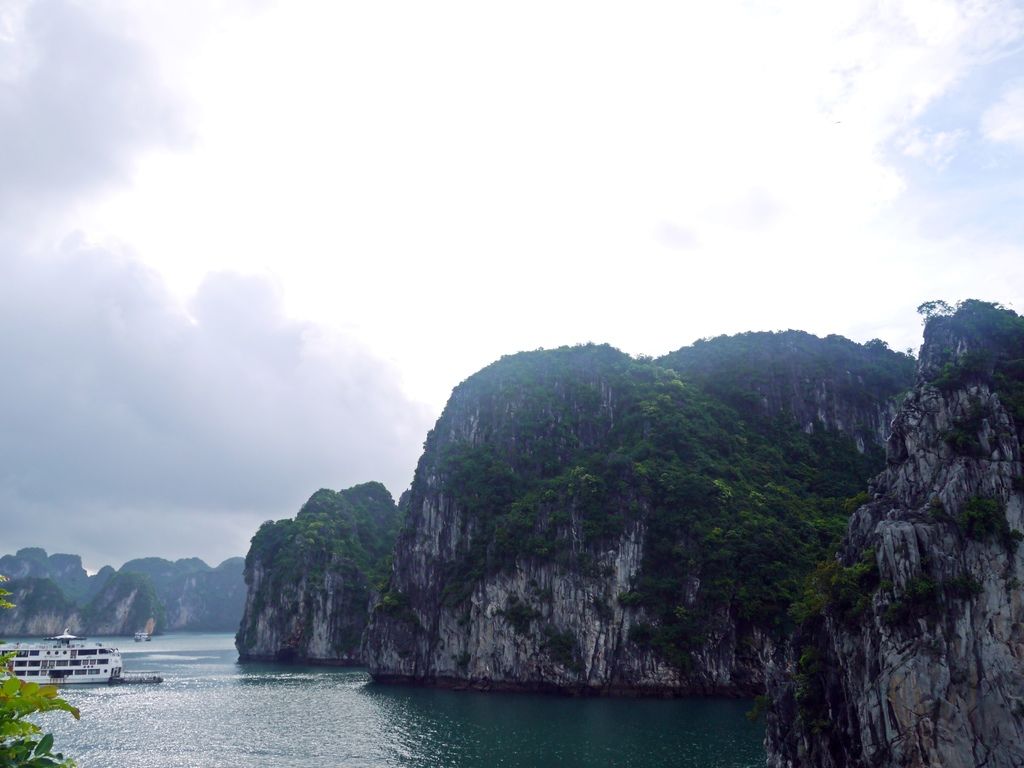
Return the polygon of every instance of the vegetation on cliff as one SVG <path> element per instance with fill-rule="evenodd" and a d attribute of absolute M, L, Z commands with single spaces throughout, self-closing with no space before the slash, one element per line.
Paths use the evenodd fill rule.
<path fill-rule="evenodd" d="M 136 574 L 145 578 L 152 584 L 161 607 L 166 615 L 166 627 L 196 631 L 233 631 L 237 629 L 242 613 L 245 598 L 244 561 L 242 557 L 229 558 L 212 568 L 199 558 L 183 558 L 172 562 L 162 558 L 151 557 L 133 560 L 125 563 L 119 571 L 124 574 Z"/>
<path fill-rule="evenodd" d="M 816 410 L 821 405 L 819 388 L 827 388 L 827 396 L 847 406 L 873 408 L 896 393 L 909 389 L 913 382 L 915 360 L 908 354 L 893 353 L 883 341 L 876 339 L 861 345 L 836 334 L 821 338 L 805 332 L 790 330 L 782 332 L 751 332 L 702 340 L 664 356 L 657 361 L 703 387 L 745 415 L 770 413 L 788 409 L 794 417 L 803 415 L 791 411 Z"/>
<path fill-rule="evenodd" d="M 0 558 L 0 573 L 10 578 L 9 588 L 17 596 L 15 609 L 0 614 L 0 634 L 35 634 L 60 631 L 67 625 L 88 633 L 131 633 L 143 629 L 152 618 L 158 631 L 181 629 L 213 631 L 237 629 L 244 601 L 243 558 L 230 558 L 213 569 L 197 557 L 172 561 L 161 558 L 145 558 L 126 562 L 118 572 L 109 566 L 90 576 L 83 567 L 79 555 L 49 554 L 39 548 L 26 548 Z"/>
<path fill-rule="evenodd" d="M 928 302 L 919 308 L 930 324 L 930 332 L 944 341 L 936 351 L 934 364 L 937 369 L 933 374 L 931 383 L 942 391 L 950 391 L 974 383 L 985 383 L 999 394 L 1002 403 L 1011 414 L 1019 431 L 1024 423 L 1024 318 L 998 304 L 971 299 L 961 302 L 954 309 L 941 302 Z M 951 343 L 954 338 L 968 348 L 962 353 Z"/>
<path fill-rule="evenodd" d="M 503 358 L 459 385 L 429 439 L 412 486 L 411 505 L 423 504 L 431 476 L 459 507 L 470 545 L 444 573 L 443 602 L 454 607 L 467 600 L 480 580 L 526 558 L 554 561 L 584 574 L 595 568 L 595 554 L 615 541 L 633 521 L 646 527 L 642 574 L 634 590 L 618 595 L 619 604 L 641 608 L 648 622 L 633 627 L 631 639 L 685 670 L 716 614 L 724 609 L 741 622 L 781 634 L 787 627 L 788 608 L 798 595 L 804 576 L 836 545 L 852 507 L 844 501 L 860 491 L 885 460 L 877 444 L 867 443 L 861 453 L 851 435 L 817 422 L 806 432 L 781 402 L 777 411 L 761 408 L 757 386 L 764 378 L 752 375 L 744 361 L 758 359 L 755 349 L 786 369 L 786 380 L 813 388 L 821 372 L 853 370 L 852 382 L 869 382 L 874 391 L 856 401 L 880 406 L 911 384 L 911 360 L 876 343 L 862 346 L 832 337 L 828 341 L 792 332 L 711 340 L 657 361 L 634 359 L 608 346 L 591 345 L 517 354 Z M 530 605 L 516 605 L 504 611 L 528 631 Z M 387 596 L 398 606 L 405 599 L 393 585 Z M 784 353 L 795 339 L 797 353 Z"/>
<path fill-rule="evenodd" d="M 919 309 L 927 324 L 926 336 L 931 342 L 921 384 L 934 387 L 945 393 L 981 385 L 993 391 L 1013 418 L 1019 436 L 1024 425 L 1024 318 L 996 303 L 970 299 L 953 306 L 941 301 L 925 302 Z M 802 623 L 811 622 L 828 611 L 842 619 L 848 618 L 851 601 L 863 611 L 874 592 L 888 585 L 880 584 L 874 564 L 874 551 L 865 549 L 859 562 L 847 568 L 831 557 L 821 563 L 805 581 L 801 598 L 792 613 Z M 1023 533 L 1009 528 L 1002 499 L 973 496 L 952 516 L 936 496 L 931 499 L 927 513 L 932 521 L 950 526 L 958 538 L 982 542 L 997 541 L 1011 552 L 1016 550 Z M 921 605 L 938 608 L 941 589 L 955 598 L 970 594 L 977 588 L 969 582 L 937 584 L 923 577 L 887 611 L 890 619 L 921 616 Z M 967 418 L 957 422 L 942 434 L 943 441 L 959 456 L 977 459 L 987 458 L 982 441 L 989 416 L 974 397 Z M 866 493 L 859 501 L 869 501 Z"/>
<path fill-rule="evenodd" d="M 99 594 L 83 609 L 83 621 L 86 626 L 101 626 L 115 616 L 122 606 L 127 606 L 127 615 L 117 617 L 117 623 L 122 627 L 145 629 L 151 619 L 155 628 L 163 629 L 166 625 L 166 612 L 151 581 L 142 574 L 127 572 L 119 572 L 110 579 Z"/>
<path fill-rule="evenodd" d="M 245 612 L 235 643 L 243 657 L 310 658 L 314 616 L 331 624 L 320 633 L 333 644 L 329 651 L 342 661 L 357 653 L 360 637 L 369 614 L 369 604 L 374 588 L 385 579 L 400 521 L 399 510 L 387 489 L 381 483 L 369 482 L 341 491 L 319 490 L 310 497 L 294 519 L 265 522 L 254 535 L 245 562 L 245 579 L 249 590 Z M 333 609 L 352 615 L 320 616 L 320 611 L 335 590 Z M 261 620 L 275 625 L 263 636 L 258 625 Z"/>
<path fill-rule="evenodd" d="M 27 616 L 35 616 L 47 613 L 65 616 L 70 615 L 78 610 L 79 606 L 67 598 L 61 589 L 50 579 L 46 578 L 28 577 L 11 583 L 11 587 L 17 593 L 16 608 L 18 613 Z M 0 614 L 0 620 L 8 616 Z"/>
<path fill-rule="evenodd" d="M 792 644 L 797 673 L 790 679 L 781 674 L 769 685 L 774 698 L 769 716 L 770 764 L 823 765 L 1019 763 L 1024 710 L 1016 706 L 1022 671 L 1016 650 L 1021 619 L 1017 592 L 1021 581 L 1022 439 L 1024 420 L 1024 318 L 997 304 L 970 299 L 955 306 L 931 301 L 919 307 L 926 324 L 917 385 L 894 422 L 886 472 L 875 479 L 836 556 L 829 556 L 809 577 L 792 614 L 800 622 Z M 986 703 L 976 709 L 944 704 L 977 698 Z"/>
<path fill-rule="evenodd" d="M 399 523 L 398 509 L 386 488 L 378 482 L 369 482 L 341 491 L 322 489 L 313 494 L 294 519 L 264 522 L 253 537 L 245 562 L 248 569 L 257 561 L 272 565 L 270 591 L 301 578 L 313 581 L 322 580 L 324 568 L 334 559 L 347 560 L 376 583 L 386 572 Z"/>

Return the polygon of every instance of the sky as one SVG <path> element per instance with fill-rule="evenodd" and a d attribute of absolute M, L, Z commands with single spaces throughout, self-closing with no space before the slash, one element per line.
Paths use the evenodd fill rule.
<path fill-rule="evenodd" d="M 920 0 L 817 2 L 408 2 L 0 0 L 0 552 L 31 546 L 81 554 L 90 569 L 140 556 L 202 557 L 212 563 L 243 552 L 260 521 L 292 516 L 313 491 L 379 479 L 397 497 L 408 485 L 425 437 L 455 384 L 506 353 L 591 341 L 606 342 L 632 354 L 660 355 L 711 335 L 793 328 L 916 349 L 921 337 L 920 302 L 980 298 L 1024 308 L 1024 8 L 1021 2 Z"/>

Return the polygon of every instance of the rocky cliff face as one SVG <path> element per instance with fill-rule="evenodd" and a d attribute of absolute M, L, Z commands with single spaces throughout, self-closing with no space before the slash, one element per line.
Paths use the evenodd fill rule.
<path fill-rule="evenodd" d="M 771 679 L 768 738 L 769 766 L 1024 766 L 1024 558 L 1019 543 L 1024 525 L 1024 469 L 1021 464 L 1021 429 L 1024 423 L 1024 322 L 1012 313 L 980 302 L 965 302 L 953 317 L 933 318 L 926 329 L 917 385 L 899 410 L 888 445 L 888 468 L 872 483 L 872 501 L 857 509 L 835 565 L 818 571 L 817 594 L 809 594 L 810 614 Z"/>
<path fill-rule="evenodd" d="M 761 693 L 766 660 L 773 654 L 780 629 L 770 617 L 784 613 L 790 583 L 777 574 L 801 570 L 817 544 L 795 546 L 787 539 L 837 513 L 809 510 L 825 496 L 822 457 L 832 451 L 846 468 L 857 464 L 854 441 L 819 423 L 813 447 L 797 424 L 773 412 L 754 428 L 704 382 L 695 386 L 653 363 L 636 362 L 610 348 L 590 346 L 513 356 L 491 366 L 458 387 L 426 443 L 411 490 L 409 516 L 398 541 L 389 585 L 376 605 L 364 645 L 371 672 L 377 680 L 491 688 L 559 689 L 598 693 Z M 733 392 L 745 391 L 742 382 L 725 377 Z M 798 478 L 787 462 L 810 470 Z M 860 463 L 861 483 L 871 474 Z"/>
<path fill-rule="evenodd" d="M 246 590 L 243 574 L 245 558 L 237 557 L 226 560 L 215 568 L 191 573 L 176 579 L 161 597 L 167 611 L 167 626 L 169 630 L 212 631 L 236 631 L 243 612 Z"/>
<path fill-rule="evenodd" d="M 147 558 L 128 561 L 120 570 L 124 573 L 135 573 L 146 576 L 153 585 L 160 603 L 164 606 L 166 617 L 165 630 L 214 631 L 236 631 L 242 615 L 246 590 L 243 576 L 244 558 L 228 558 L 214 569 L 198 558 L 180 559 L 174 562 L 160 558 Z"/>
<path fill-rule="evenodd" d="M 128 573 L 119 573 L 112 577 L 100 592 L 83 611 L 86 633 L 97 635 L 129 635 L 151 626 L 154 632 L 162 632 L 166 624 L 165 610 L 150 581 L 140 574 Z"/>
<path fill-rule="evenodd" d="M 28 548 L 0 558 L 0 572 L 10 578 L 16 610 L 0 612 L 0 635 L 44 635 L 58 633 L 66 626 L 74 630 L 94 634 L 131 634 L 144 628 L 151 617 L 156 623 L 158 632 L 170 630 L 221 631 L 237 629 L 245 596 L 242 558 L 230 558 L 214 568 L 195 558 L 173 562 L 159 558 L 145 558 L 128 562 L 117 572 L 107 565 L 91 577 L 85 572 L 78 555 L 50 554 L 39 548 Z"/>
<path fill-rule="evenodd" d="M 346 558 L 329 558 L 316 575 L 301 576 L 298 581 L 283 586 L 275 579 L 274 564 L 255 558 L 246 572 L 249 589 L 244 611 L 243 626 L 239 633 L 237 643 L 241 660 L 303 661 L 309 663 L 356 665 L 362 663 L 359 643 L 368 615 L 371 590 L 367 577 Z"/>
<path fill-rule="evenodd" d="M 914 375 L 913 357 L 892 353 L 882 341 L 875 340 L 862 345 L 836 335 L 820 338 L 806 332 L 790 330 L 783 332 L 753 332 L 704 340 L 666 355 L 659 362 L 706 386 L 743 411 L 769 415 L 787 413 L 807 432 L 822 428 L 840 430 L 851 435 L 862 453 L 867 447 L 884 445 L 897 410 L 893 394 L 911 389 Z"/>
<path fill-rule="evenodd" d="M 360 639 L 366 624 L 373 590 L 394 541 L 398 523 L 398 510 L 388 492 L 380 483 L 369 483 L 339 492 L 320 490 L 309 499 L 295 519 L 264 523 L 254 538 L 245 562 L 245 581 L 248 587 L 242 621 L 235 641 L 242 661 L 269 660 L 349 665 L 362 663 Z"/>
<path fill-rule="evenodd" d="M 734 615 L 726 609 L 707 630 L 708 636 L 685 671 L 634 639 L 635 630 L 648 627 L 650 619 L 644 609 L 624 606 L 618 596 L 630 594 L 639 581 L 645 531 L 637 524 L 605 551 L 580 551 L 578 561 L 561 565 L 525 560 L 512 569 L 482 580 L 460 605 L 445 605 L 444 592 L 417 590 L 422 583 L 444 584 L 439 577 L 465 544 L 449 532 L 429 525 L 420 529 L 420 541 L 412 544 L 421 563 L 395 575 L 389 603 L 378 604 L 366 641 L 368 663 L 375 679 L 384 682 L 413 682 L 488 690 L 561 690 L 581 693 L 671 695 L 701 693 L 748 696 L 763 689 L 763 666 L 775 646 L 771 637 L 755 630 L 747 633 Z M 575 567 L 586 557 L 587 568 Z M 441 545 L 435 549 L 427 542 L 433 540 Z"/>
<path fill-rule="evenodd" d="M 149 581 L 134 574 L 118 574 L 108 580 L 96 596 L 85 607 L 80 607 L 66 597 L 60 588 L 49 578 L 28 577 L 9 582 L 10 600 L 16 607 L 0 614 L 0 634 L 10 636 L 47 636 L 61 633 L 67 627 L 74 633 L 106 635 L 118 635 L 131 634 L 145 627 L 151 618 L 159 631 L 165 623 L 163 610 Z"/>
<path fill-rule="evenodd" d="M 65 597 L 61 591 L 50 579 L 22 575 L 21 577 L 4 585 L 12 593 L 7 599 L 13 604 L 14 608 L 0 612 L 0 635 L 29 637 L 59 634 L 66 626 L 76 633 L 82 632 L 84 626 L 80 609 Z"/>
<path fill-rule="evenodd" d="M 83 605 L 90 600 L 100 591 L 113 571 L 107 567 L 91 577 L 83 567 L 80 556 L 68 554 L 58 554 L 48 555 L 46 551 L 40 548 L 24 548 L 11 555 L 0 556 L 0 573 L 13 580 L 32 578 L 48 579 L 56 585 L 64 597 L 79 605 Z"/>

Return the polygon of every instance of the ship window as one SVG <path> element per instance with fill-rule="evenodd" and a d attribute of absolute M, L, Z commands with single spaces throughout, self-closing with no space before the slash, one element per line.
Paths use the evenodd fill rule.
<path fill-rule="evenodd" d="M 32 660 L 27 663 L 31 667 L 39 667 L 41 663 L 39 660 Z"/>
<path fill-rule="evenodd" d="M 15 667 L 23 667 L 27 666 L 28 662 L 26 661 L 15 661 L 14 664 Z"/>
<path fill-rule="evenodd" d="M 26 672 L 27 677 L 28 676 L 38 676 L 39 672 L 36 670 L 31 670 Z"/>
<path fill-rule="evenodd" d="M 73 667 L 77 666 L 81 666 L 82 663 L 81 660 L 74 659 L 76 660 L 71 660 L 69 661 L 69 665 Z"/>
<path fill-rule="evenodd" d="M 79 656 L 94 655 L 97 653 L 97 649 L 81 649 L 79 652 Z"/>
<path fill-rule="evenodd" d="M 100 673 L 100 669 L 88 669 L 87 672 L 91 675 Z"/>
<path fill-rule="evenodd" d="M 39 655 L 39 651 L 38 650 L 34 650 L 29 652 L 29 656 L 37 656 Z"/>
<path fill-rule="evenodd" d="M 28 652 L 26 651 L 20 651 L 15 655 L 18 657 L 26 657 L 28 656 Z"/>
<path fill-rule="evenodd" d="M 88 671 L 84 669 L 79 669 L 74 671 L 75 676 L 76 675 L 85 675 Z"/>

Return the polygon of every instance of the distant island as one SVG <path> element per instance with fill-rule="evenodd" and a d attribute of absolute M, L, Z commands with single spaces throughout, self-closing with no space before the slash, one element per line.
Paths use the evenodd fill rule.
<path fill-rule="evenodd" d="M 365 662 L 360 642 L 370 615 L 370 609 L 388 575 L 391 554 L 400 524 L 400 511 L 388 490 L 381 483 L 369 482 L 343 491 L 317 490 L 293 519 L 265 522 L 252 539 L 251 548 L 245 560 L 245 581 L 248 587 L 244 616 L 235 639 L 241 661 L 298 661 L 317 664 L 358 665 Z"/>
<path fill-rule="evenodd" d="M 877 340 L 861 345 L 844 338 L 789 331 L 711 338 L 656 359 L 636 359 L 609 346 L 593 344 L 509 355 L 460 383 L 427 440 L 412 485 L 397 505 L 379 482 L 314 494 L 294 519 L 263 524 L 246 558 L 247 604 L 236 642 L 241 660 L 289 660 L 327 664 L 366 664 L 377 680 L 476 688 L 663 695 L 706 693 L 753 697 L 766 689 L 766 662 L 794 623 L 787 613 L 809 571 L 834 548 L 869 479 L 885 467 L 884 445 L 900 397 L 913 387 L 915 360 Z"/>
<path fill-rule="evenodd" d="M 24 548 L 0 558 L 0 573 L 11 579 L 6 586 L 15 609 L 0 612 L 0 636 L 42 636 L 60 633 L 66 626 L 74 633 L 105 635 L 129 635 L 148 628 L 155 633 L 173 630 L 208 631 L 234 631 L 238 627 L 245 600 L 242 557 L 229 558 L 214 568 L 196 557 L 174 561 L 154 557 L 131 560 L 118 569 L 106 565 L 91 577 L 83 567 L 80 556 L 72 554 L 49 554 L 41 548 Z"/>
<path fill-rule="evenodd" d="M 604 344 L 510 354 L 457 386 L 426 443 L 410 491 L 409 512 L 395 549 L 393 570 L 369 622 L 365 643 L 368 668 L 377 680 L 493 690 L 555 690 L 583 694 L 759 696 L 765 689 L 768 663 L 793 627 L 789 612 L 807 573 L 833 549 L 870 478 L 885 467 L 884 442 L 900 396 L 914 385 L 914 359 L 878 341 L 865 343 L 792 331 L 742 334 L 705 340 L 655 359 L 637 359 Z"/>
<path fill-rule="evenodd" d="M 916 360 L 875 340 L 862 344 L 790 330 L 707 339 L 657 359 L 632 357 L 604 344 L 510 354 L 460 383 L 427 439 L 410 488 L 398 502 L 377 482 L 314 493 L 294 518 L 263 524 L 246 555 L 212 568 L 198 559 L 143 558 L 87 575 L 79 557 L 31 548 L 0 558 L 17 609 L 0 614 L 0 634 L 49 635 L 65 627 L 92 634 L 130 634 L 152 623 L 156 629 L 235 630 L 240 659 L 366 665 L 376 682 L 596 695 L 715 695 L 756 697 L 765 716 L 769 766 L 970 765 L 1014 766 L 1024 763 L 1024 600 L 1024 464 L 1024 318 L 996 304 L 971 300 L 956 305 L 925 303 L 925 341 Z"/>
<path fill-rule="evenodd" d="M 1024 765 L 1024 552 L 1024 465 L 1024 318 L 997 304 L 969 299 L 953 307 L 940 301 L 922 303 L 925 337 L 917 360 L 876 340 L 862 344 L 795 331 L 743 334 L 704 340 L 657 359 L 631 357 L 609 346 L 593 344 L 509 355 L 458 385 L 426 442 L 410 488 L 397 506 L 378 483 L 314 495 L 294 520 L 265 525 L 255 536 L 245 565 L 249 596 L 237 644 L 242 658 L 366 664 L 376 681 L 486 690 L 534 690 L 580 694 L 757 696 L 766 717 L 769 766 Z M 397 508 L 402 520 L 393 548 L 388 546 Z"/>

